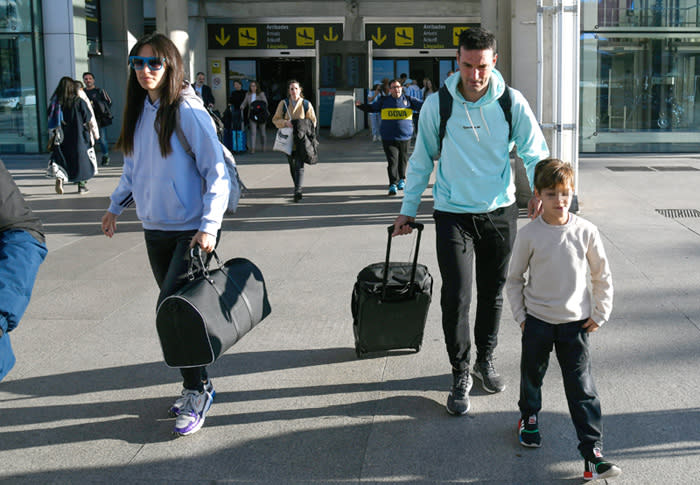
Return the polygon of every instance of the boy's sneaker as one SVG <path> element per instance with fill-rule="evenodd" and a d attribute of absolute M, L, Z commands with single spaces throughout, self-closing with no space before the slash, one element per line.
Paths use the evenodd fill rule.
<path fill-rule="evenodd" d="M 398 190 L 404 190 L 405 186 L 405 179 L 400 179 L 397 185 Z"/>
<path fill-rule="evenodd" d="M 604 460 L 603 456 L 599 448 L 595 448 L 592 453 L 592 455 L 584 458 L 584 474 L 583 478 L 587 480 L 612 478 L 621 475 L 621 469 L 616 465 L 610 462 Z"/>
<path fill-rule="evenodd" d="M 491 359 L 487 359 L 482 361 L 477 361 L 473 369 L 473 374 L 481 380 L 483 389 L 490 393 L 502 392 L 506 387 L 500 375 L 496 372 Z"/>
<path fill-rule="evenodd" d="M 448 397 L 446 407 L 448 412 L 453 415 L 464 415 L 470 410 L 469 392 L 473 383 L 471 376 L 468 370 L 462 371 L 461 372 L 453 370 L 453 385 L 450 393 Z"/>
<path fill-rule="evenodd" d="M 527 418 L 520 418 L 518 425 L 518 437 L 521 445 L 527 447 L 535 447 L 537 448 L 541 446 L 541 436 L 538 429 L 538 422 L 537 415 L 533 414 Z"/>
<path fill-rule="evenodd" d="M 177 417 L 180 413 L 186 401 L 186 395 L 187 389 L 183 389 L 181 395 L 175 402 L 168 411 L 169 417 Z M 210 378 L 204 385 L 204 389 L 207 393 L 211 394 L 212 400 L 215 396 L 216 392 L 214 389 L 213 384 Z"/>
<path fill-rule="evenodd" d="M 183 395 L 184 402 L 175 421 L 174 433 L 183 436 L 192 434 L 198 431 L 204 424 L 206 413 L 210 407 L 213 400 L 212 395 L 205 391 L 201 392 L 194 390 L 185 390 Z"/>
<path fill-rule="evenodd" d="M 397 187 L 394 183 L 389 186 L 388 195 L 392 196 L 397 194 Z"/>

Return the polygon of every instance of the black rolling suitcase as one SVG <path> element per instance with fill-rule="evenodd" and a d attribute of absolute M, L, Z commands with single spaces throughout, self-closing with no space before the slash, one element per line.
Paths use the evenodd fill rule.
<path fill-rule="evenodd" d="M 418 231 L 413 262 L 389 262 L 390 255 L 393 226 L 388 227 L 388 238 L 385 261 L 381 263 L 374 263 L 361 270 L 354 286 L 351 303 L 356 354 L 360 357 L 369 352 L 411 348 L 418 352 L 421 347 L 428 309 L 431 301 L 433 279 L 425 265 L 417 264 L 421 236 L 424 226 L 419 223 L 410 223 Z"/>

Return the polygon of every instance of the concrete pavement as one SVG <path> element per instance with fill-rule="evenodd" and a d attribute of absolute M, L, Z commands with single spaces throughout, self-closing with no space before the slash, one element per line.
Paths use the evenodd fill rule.
<path fill-rule="evenodd" d="M 272 314 L 209 369 L 218 394 L 201 431 L 190 437 L 174 438 L 166 411 L 180 390 L 180 374 L 163 363 L 154 323 L 156 288 L 147 261 L 141 228 L 132 209 L 120 219 L 116 236 L 109 241 L 100 232 L 99 222 L 120 174 L 119 159 L 89 182 L 90 194 L 79 196 L 74 185 L 62 197 L 54 193 L 52 181 L 42 177 L 46 156 L 2 156 L 32 206 L 45 223 L 50 254 L 42 265 L 29 310 L 12 337 L 18 363 L 0 386 L 0 480 L 10 483 L 377 483 L 381 482 L 582 483 L 583 464 L 567 409 L 558 367 L 553 357 L 544 387 L 544 409 L 541 415 L 542 449 L 522 449 L 516 436 L 519 371 L 519 330 L 505 306 L 496 363 L 508 386 L 502 394 L 488 395 L 476 384 L 472 392 L 472 411 L 462 419 L 448 415 L 444 407 L 451 380 L 440 324 L 439 291 L 441 282 L 435 255 L 430 193 L 426 190 L 419 219 L 427 224 L 420 260 L 429 267 L 436 281 L 422 351 L 372 355 L 359 361 L 355 356 L 349 298 L 357 271 L 384 256 L 387 226 L 398 211 L 401 199 L 387 197 L 385 164 L 381 145 L 360 134 L 351 140 L 321 140 L 321 164 L 307 168 L 303 202 L 291 204 L 291 180 L 284 156 L 274 152 L 238 155 L 241 174 L 250 191 L 236 215 L 226 218 L 219 253 L 223 258 L 246 256 L 261 267 L 270 292 Z M 594 374 L 603 405 L 606 455 L 621 466 L 624 473 L 615 483 L 700 483 L 700 250 L 699 156 L 658 156 L 582 157 L 580 173 L 581 214 L 600 227 L 613 270 L 615 301 L 612 319 L 592 339 Z M 397 260 L 409 258 L 410 238 L 403 238 L 392 246 Z"/>

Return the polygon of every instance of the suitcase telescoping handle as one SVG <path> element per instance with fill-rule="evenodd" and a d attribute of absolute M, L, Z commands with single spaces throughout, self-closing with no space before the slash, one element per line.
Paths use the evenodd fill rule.
<path fill-rule="evenodd" d="M 407 222 L 408 225 L 414 229 L 417 229 L 418 233 L 416 239 L 416 243 L 412 268 L 409 288 L 412 293 L 414 292 L 414 283 L 417 266 L 419 247 L 420 249 L 420 243 L 422 232 L 424 228 L 424 224 L 416 222 Z M 392 236 L 395 227 L 392 225 L 387 227 L 388 237 L 385 261 L 383 274 L 382 293 L 382 299 L 383 301 L 386 297 L 388 277 Z"/>

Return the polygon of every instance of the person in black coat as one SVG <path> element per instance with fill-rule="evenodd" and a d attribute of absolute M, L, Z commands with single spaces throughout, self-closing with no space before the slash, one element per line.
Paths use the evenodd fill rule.
<path fill-rule="evenodd" d="M 47 253 L 41 221 L 32 212 L 2 161 L 0 160 L 0 220 L 0 291 L 0 381 L 8 373 L 15 363 L 15 358 L 8 333 L 16 328 L 28 305 L 38 270 Z"/>
<path fill-rule="evenodd" d="M 64 170 L 67 181 L 78 184 L 78 194 L 88 194 L 87 181 L 97 173 L 97 165 L 89 123 L 92 117 L 89 107 L 86 102 L 79 97 L 76 85 L 72 78 L 65 76 L 60 81 L 51 98 L 53 104 L 54 100 L 61 108 L 63 119 L 61 127 L 63 132 L 63 141 L 59 144 L 52 147 L 52 160 Z M 55 191 L 59 194 L 64 194 L 63 177 L 56 177 Z"/>
<path fill-rule="evenodd" d="M 196 82 L 192 84 L 196 92 L 202 99 L 206 107 L 213 108 L 215 103 L 215 99 L 212 92 L 211 88 L 205 84 L 205 74 L 202 72 L 198 72 L 196 76 Z"/>

